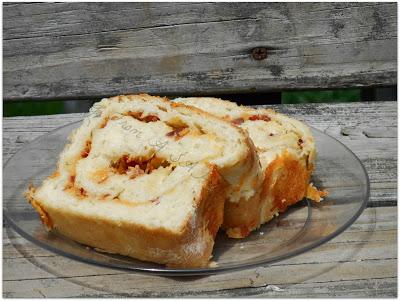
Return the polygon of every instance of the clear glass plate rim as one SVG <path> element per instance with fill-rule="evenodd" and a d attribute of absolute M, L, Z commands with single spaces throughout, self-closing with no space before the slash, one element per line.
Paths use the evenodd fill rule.
<path fill-rule="evenodd" d="M 355 214 L 345 223 L 336 230 L 327 236 L 308 245 L 287 253 L 283 255 L 277 256 L 267 260 L 261 260 L 246 264 L 231 265 L 227 267 L 216 267 L 195 269 L 155 268 L 145 268 L 132 266 L 132 267 L 116 264 L 109 264 L 71 254 L 36 240 L 18 226 L 7 214 L 7 210 L 3 207 L 3 216 L 16 232 L 29 241 L 51 252 L 85 263 L 121 270 L 149 274 L 172 276 L 192 276 L 236 271 L 240 269 L 247 269 L 277 262 L 296 256 L 311 250 L 327 242 L 340 234 L 357 220 L 366 207 L 370 196 L 370 180 L 366 168 L 360 159 L 356 156 L 352 150 L 339 140 L 314 127 L 307 125 L 313 130 L 332 139 L 341 145 L 354 157 L 361 167 L 366 181 L 366 196 L 362 202 L 362 204 Z M 30 141 L 8 159 L 3 166 L 3 170 L 7 167 L 8 163 L 19 153 L 29 148 L 29 145 L 44 137 L 45 135 L 49 135 L 62 129 L 73 125 L 82 122 L 83 119 L 64 125 L 53 130 Z M 310 209 L 310 202 L 307 201 L 309 211 Z"/>

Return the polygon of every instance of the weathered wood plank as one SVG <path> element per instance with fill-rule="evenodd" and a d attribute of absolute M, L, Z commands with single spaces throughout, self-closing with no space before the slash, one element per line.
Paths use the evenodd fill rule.
<path fill-rule="evenodd" d="M 7 252 L 24 256 L 14 256 L 5 260 L 3 265 L 4 273 L 3 287 L 9 297 L 38 296 L 42 294 L 49 297 L 66 296 L 76 297 L 83 296 L 133 296 L 137 297 L 152 296 L 172 297 L 177 296 L 223 296 L 230 297 L 239 295 L 252 296 L 334 296 L 338 295 L 363 296 L 394 296 L 396 292 L 396 258 L 397 212 L 391 208 L 383 207 L 381 208 L 368 208 L 360 218 L 345 232 L 330 242 L 314 250 L 296 257 L 264 267 L 225 274 L 202 277 L 174 278 L 143 275 L 82 264 L 57 255 L 43 256 L 43 250 L 26 241 L 18 239 L 18 235 L 9 230 L 5 231 L 6 238 L 10 233 L 13 237 L 6 246 Z M 285 291 L 279 292 L 271 291 L 268 285 L 275 285 Z M 342 287 L 339 291 L 335 290 L 341 283 Z"/>
<path fill-rule="evenodd" d="M 291 259 L 289 264 L 307 264 L 337 262 L 342 262 L 345 256 L 339 249 L 357 249 L 348 261 L 370 260 L 396 258 L 396 235 L 397 223 L 396 219 L 397 215 L 391 208 L 381 207 L 383 208 L 368 208 L 362 216 L 344 233 L 332 241 L 325 244 L 314 251 L 295 258 Z M 48 252 L 39 247 L 35 246 L 12 231 L 6 226 L 4 233 L 4 242 L 3 255 L 4 263 L 9 266 L 27 266 L 27 268 L 14 270 L 2 279 L 5 280 L 12 280 L 38 278 L 43 278 L 42 274 L 28 273 L 29 269 L 29 263 L 36 265 L 46 266 L 51 269 L 55 261 L 59 260 L 58 268 L 60 266 L 64 276 L 76 276 L 110 273 L 108 269 L 99 268 L 90 266 L 78 275 L 76 267 L 81 264 Z M 259 247 L 257 242 L 249 242 L 246 244 Z M 275 263 L 270 266 L 281 265 L 285 265 L 285 263 Z M 368 249 L 362 248 L 368 242 Z M 115 274 L 120 274 L 121 272 L 115 270 Z M 47 276 L 50 278 L 54 276 Z"/>
<path fill-rule="evenodd" d="M 361 159 L 367 170 L 371 183 L 371 196 L 368 204 L 373 207 L 378 204 L 392 206 L 397 204 L 397 143 L 395 138 L 386 136 L 394 136 L 397 132 L 397 102 L 370 102 L 365 103 L 323 104 L 285 105 L 270 106 L 283 113 L 288 114 L 304 121 L 308 124 L 336 138 L 347 146 Z M 4 162 L 27 142 L 63 125 L 80 120 L 85 114 L 66 114 L 64 115 L 56 115 L 29 117 L 4 118 L 3 125 L 3 148 Z M 364 133 L 374 131 L 373 137 Z"/>
<path fill-rule="evenodd" d="M 286 288 L 281 291 L 273 291 L 272 287 L 268 285 L 254 288 L 249 288 L 229 289 L 218 291 L 218 294 L 206 292 L 196 294 L 195 297 L 261 297 L 300 298 L 322 298 L 343 297 L 347 298 L 354 297 L 386 297 L 393 298 L 397 297 L 397 293 L 395 289 L 397 282 L 397 277 L 385 278 L 361 279 L 344 281 L 335 281 L 321 282 L 309 284 L 294 284 L 290 286 L 290 290 Z M 59 288 L 61 286 L 70 292 L 76 292 L 78 289 L 80 293 L 75 295 L 84 298 L 92 298 L 139 297 L 187 297 L 189 294 L 179 293 L 157 293 L 156 290 L 151 293 L 138 294 L 121 292 L 117 294 L 112 294 L 100 291 L 96 291 L 60 280 L 54 280 L 51 283 L 45 282 L 47 286 L 45 292 L 43 289 L 43 281 L 28 281 L 29 287 L 25 287 L 25 280 L 21 284 L 21 288 L 20 293 L 16 294 L 13 292 L 4 292 L 4 297 L 28 296 L 34 298 L 40 298 L 60 295 Z M 36 288 L 30 288 L 36 284 Z"/>
<path fill-rule="evenodd" d="M 361 86 L 395 84 L 397 75 L 397 20 L 395 3 L 139 3 L 33 3 L 4 6 L 4 35 L 3 60 L 4 96 L 6 100 L 84 97 L 143 91 L 166 94 L 225 93 L 289 89 Z M 259 46 L 268 47 L 268 57 L 264 60 L 254 60 L 250 54 L 252 49 Z"/>

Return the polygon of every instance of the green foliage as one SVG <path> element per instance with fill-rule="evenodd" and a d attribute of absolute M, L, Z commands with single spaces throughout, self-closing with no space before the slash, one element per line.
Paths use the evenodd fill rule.
<path fill-rule="evenodd" d="M 361 89 L 339 89 L 337 90 L 320 90 L 298 91 L 294 91 L 282 92 L 282 103 L 286 104 L 301 103 L 332 102 L 352 102 L 361 100 Z M 3 117 L 22 116 L 46 115 L 66 113 L 64 101 L 32 101 L 30 102 L 7 102 L 3 103 Z"/>
<path fill-rule="evenodd" d="M 44 102 L 40 101 L 34 101 L 30 102 L 9 102 L 3 103 L 3 117 L 22 116 L 47 115 L 64 113 L 64 105 L 63 101 L 48 101 Z"/>
<path fill-rule="evenodd" d="M 298 91 L 282 92 L 282 103 L 286 104 L 305 103 L 313 103 L 336 102 L 353 102 L 360 101 L 361 97 L 361 89 L 338 89 L 336 90 L 322 90 Z"/>

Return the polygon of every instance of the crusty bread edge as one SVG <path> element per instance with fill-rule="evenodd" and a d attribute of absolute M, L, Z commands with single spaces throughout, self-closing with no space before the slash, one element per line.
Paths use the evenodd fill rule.
<path fill-rule="evenodd" d="M 305 197 L 311 197 L 318 202 L 324 194 L 320 192 L 309 184 L 314 167 L 315 149 L 312 148 L 308 156 L 305 157 L 295 156 L 287 152 L 281 154 L 270 163 L 268 167 L 264 172 L 264 176 L 263 187 L 261 193 L 247 200 L 241 199 L 237 203 L 226 202 L 225 207 L 223 229 L 225 229 L 228 236 L 232 238 L 243 238 L 249 235 L 251 231 L 255 230 L 278 214 L 286 211 L 288 207 L 300 201 Z M 245 106 L 240 106 L 241 109 L 255 113 L 266 114 L 273 114 L 281 118 L 294 121 L 303 125 L 306 131 L 305 135 L 311 135 L 307 125 L 298 120 L 270 109 L 259 108 L 257 109 Z M 212 97 L 212 99 L 220 105 L 229 105 L 230 101 Z M 296 177 L 286 179 L 285 175 L 295 173 Z M 283 186 L 287 187 L 286 194 L 275 187 L 281 188 Z M 306 140 L 305 143 L 313 143 L 313 136 L 311 141 Z M 228 122 L 230 121 L 225 118 L 215 116 Z M 176 104 L 184 105 L 183 101 Z M 205 111 L 203 111 L 211 115 L 213 114 Z"/>
<path fill-rule="evenodd" d="M 227 235 L 232 238 L 243 238 L 249 235 L 251 231 L 258 228 L 263 224 L 271 220 L 275 215 L 285 212 L 288 207 L 300 201 L 307 196 L 311 174 L 313 169 L 307 167 L 303 159 L 297 158 L 286 152 L 276 158 L 268 167 L 265 171 L 265 176 L 263 186 L 263 190 L 259 199 L 252 199 L 248 201 L 240 201 L 236 204 L 227 202 L 225 205 L 225 210 L 224 227 L 227 231 Z M 284 193 L 281 187 L 286 187 Z"/>
<path fill-rule="evenodd" d="M 30 187 L 26 194 L 27 199 L 38 213 L 42 221 L 48 229 L 66 236 L 77 242 L 109 252 L 128 256 L 145 261 L 155 262 L 172 267 L 186 268 L 207 266 L 211 257 L 215 236 L 223 220 L 223 212 L 227 185 L 218 172 L 214 165 L 195 205 L 196 216 L 194 225 L 189 219 L 185 224 L 184 228 L 178 234 L 162 228 L 154 229 L 132 223 L 123 223 L 105 219 L 99 219 L 81 215 L 68 210 L 60 210 L 50 206 L 46 206 L 39 199 L 35 198 L 35 187 Z M 197 247 L 202 249 L 196 252 Z"/>

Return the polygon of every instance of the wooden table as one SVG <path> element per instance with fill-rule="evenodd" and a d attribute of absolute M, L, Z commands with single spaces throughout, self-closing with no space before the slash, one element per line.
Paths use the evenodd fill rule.
<path fill-rule="evenodd" d="M 368 206 L 359 219 L 346 231 L 331 241 L 313 250 L 299 256 L 267 266 L 262 266 L 237 272 L 201 277 L 185 277 L 179 278 L 145 275 L 89 265 L 59 256 L 42 249 L 22 238 L 6 225 L 3 229 L 3 297 L 174 297 L 178 296 L 197 297 L 207 296 L 219 297 L 254 296 L 277 297 L 391 297 L 397 296 L 397 128 L 397 102 L 371 102 L 367 103 L 289 105 L 275 106 L 278 111 L 294 116 L 338 139 L 345 144 L 361 159 L 367 170 L 371 181 L 371 195 Z M 82 118 L 83 114 L 5 118 L 3 122 L 3 156 L 4 162 L 26 143 L 58 127 Z"/>
<path fill-rule="evenodd" d="M 352 87 L 364 87 L 397 84 L 397 3 L 180 3 L 110 3 L 9 3 L 4 6 L 3 67 L 3 94 L 6 101 L 29 100 L 77 99 L 142 91 L 172 95 L 215 94 L 247 93 L 296 89 Z M 252 51 L 260 46 L 267 54 L 265 58 L 255 57 Z"/>

